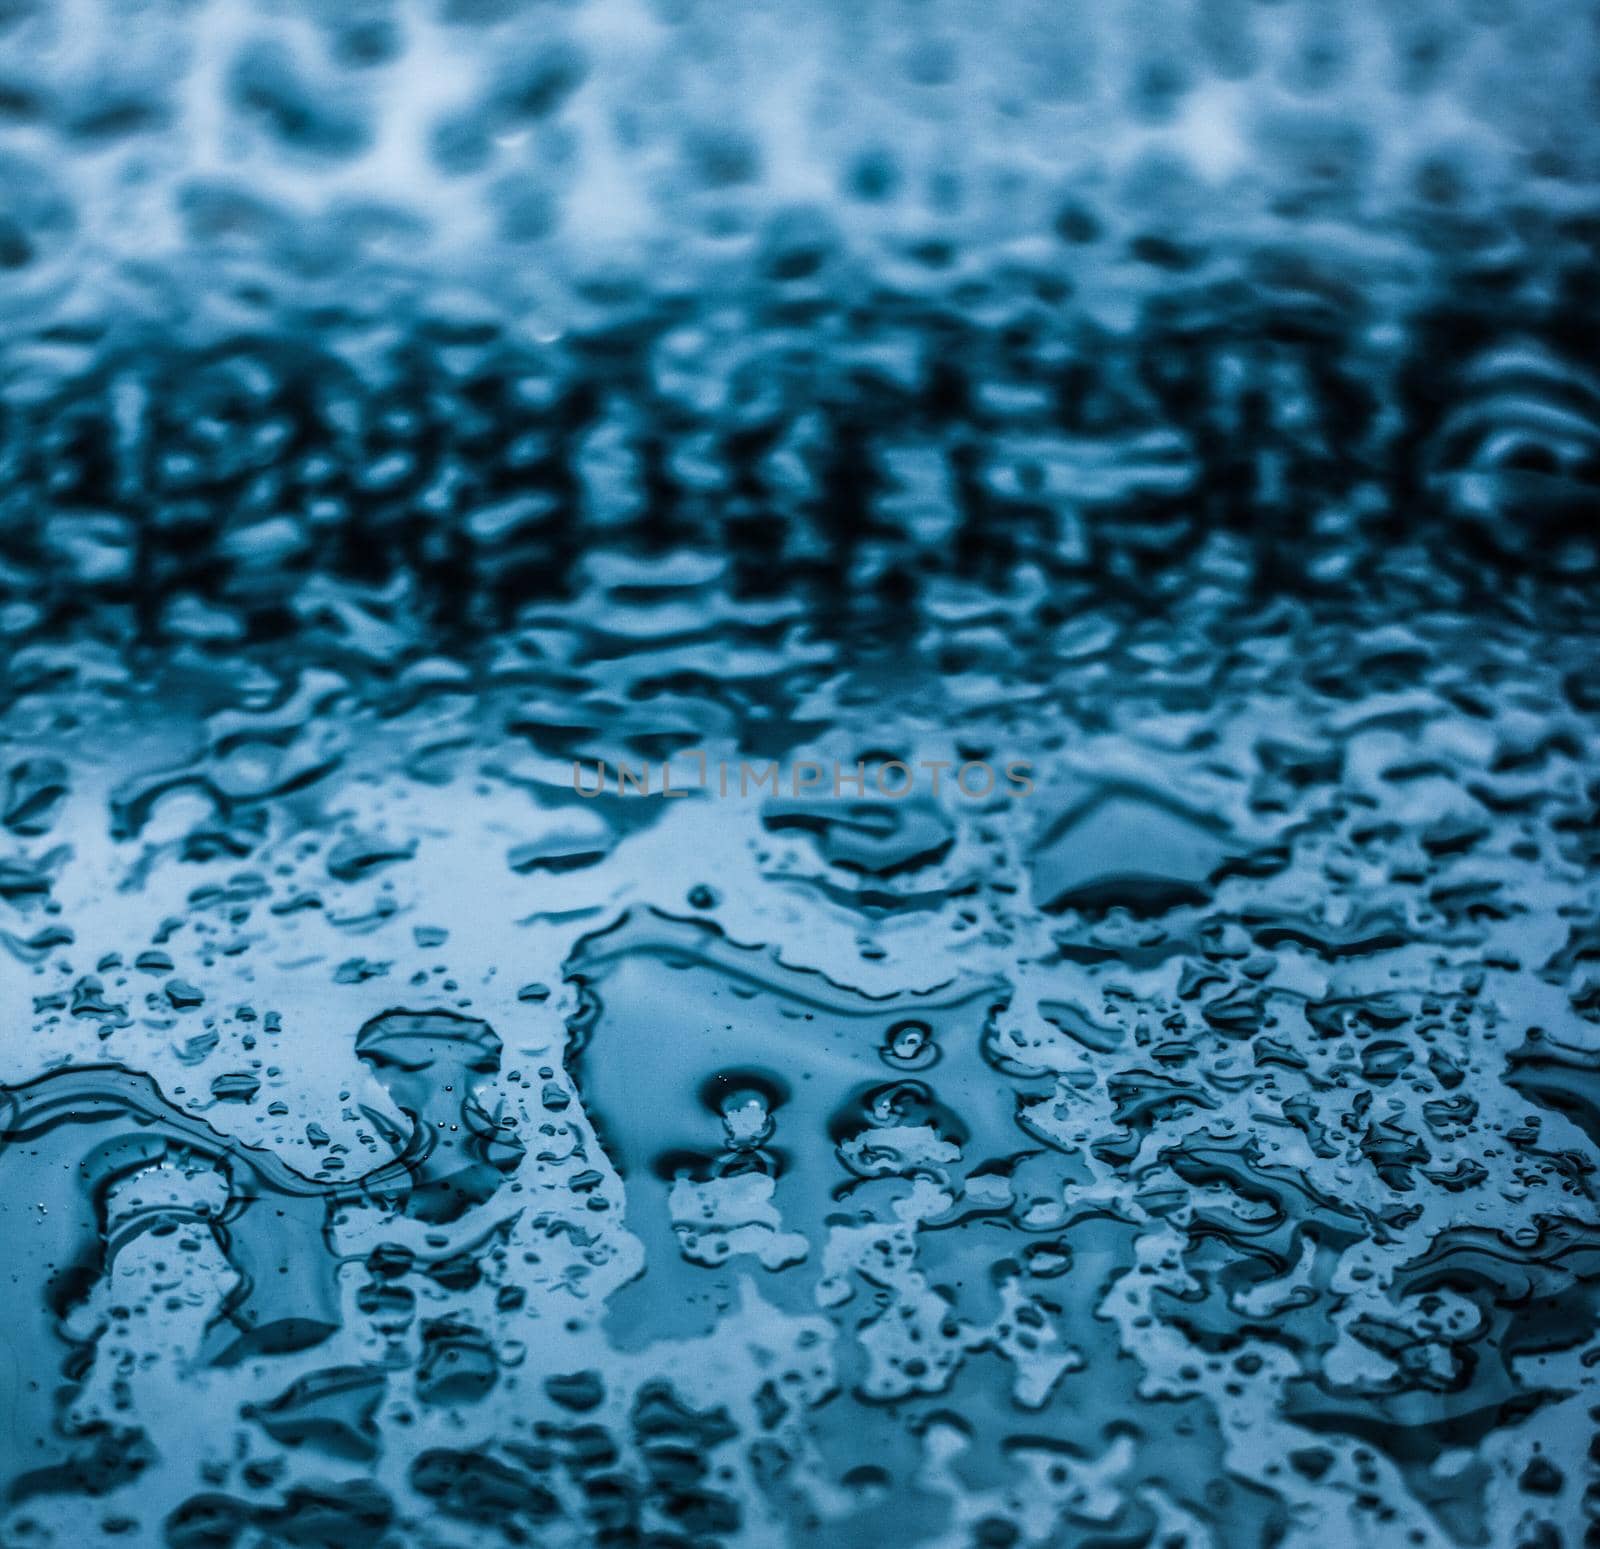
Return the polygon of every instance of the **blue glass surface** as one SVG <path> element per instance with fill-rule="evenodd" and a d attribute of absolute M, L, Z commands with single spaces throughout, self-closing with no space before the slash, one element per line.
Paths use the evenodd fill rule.
<path fill-rule="evenodd" d="M 1600 29 L 1575 0 L 858 0 L 0 0 L 0 1287 L 0 1547 L 655 1549 L 1590 1549 L 1599 1541 L 1600 695 L 1595 623 L 1600 554 Z"/>

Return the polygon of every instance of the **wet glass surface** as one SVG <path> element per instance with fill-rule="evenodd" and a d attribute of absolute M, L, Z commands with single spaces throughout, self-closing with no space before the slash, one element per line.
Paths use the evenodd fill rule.
<path fill-rule="evenodd" d="M 186 1549 L 830 1545 L 931 1549 L 1578 1548 L 1596 1543 L 1600 1260 L 1600 685 L 1595 646 L 1600 415 L 1595 18 L 1566 0 L 1098 5 L 563 3 L 0 3 L 0 1383 L 0 1545 Z"/>

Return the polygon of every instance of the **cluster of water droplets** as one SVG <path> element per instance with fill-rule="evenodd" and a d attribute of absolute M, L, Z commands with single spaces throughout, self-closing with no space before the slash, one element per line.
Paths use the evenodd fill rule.
<path fill-rule="evenodd" d="M 635 5 L 63 6 L 0 3 L 0 1235 L 0 1543 L 213 1549 L 841 1543 L 968 1549 L 1350 1545 L 1578 1549 L 1596 1534 L 1600 1063 L 1595 491 L 1599 486 L 1592 25 L 1563 3 L 1034 8 Z M 574 768 L 713 770 L 682 798 L 574 790 Z M 896 762 L 919 773 L 906 797 L 800 788 L 795 771 Z M 927 770 L 1027 765 L 1029 784 L 975 797 Z"/>

